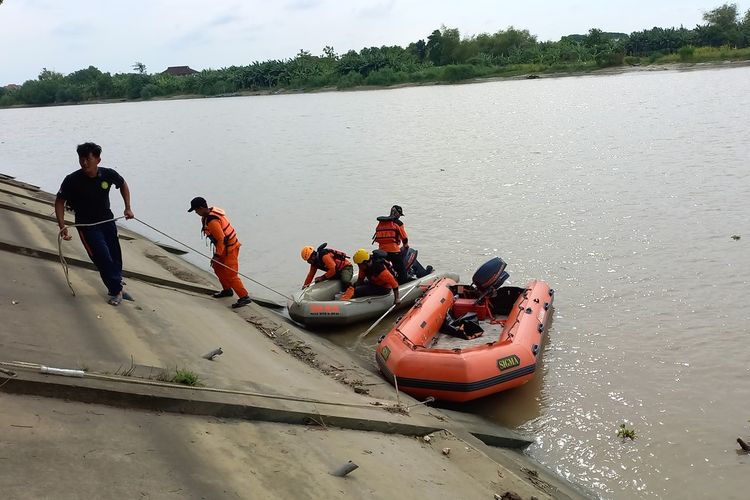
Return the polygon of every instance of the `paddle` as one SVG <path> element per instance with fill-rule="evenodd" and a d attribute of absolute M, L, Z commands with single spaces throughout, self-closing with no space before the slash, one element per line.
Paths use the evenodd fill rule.
<path fill-rule="evenodd" d="M 388 310 L 375 321 L 364 333 L 360 335 L 355 343 L 355 347 L 385 318 L 398 304 L 394 303 L 390 306 Z M 421 284 L 418 280 L 409 290 L 404 293 L 402 300 L 405 300 L 408 295 L 413 290 Z"/>

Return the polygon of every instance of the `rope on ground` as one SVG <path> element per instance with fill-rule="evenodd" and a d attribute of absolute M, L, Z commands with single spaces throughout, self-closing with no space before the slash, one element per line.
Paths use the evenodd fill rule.
<path fill-rule="evenodd" d="M 82 375 L 75 376 L 98 380 L 131 383 L 141 385 L 208 392 L 247 396 L 269 399 L 333 406 L 370 409 L 380 407 L 388 410 L 389 406 L 377 400 L 368 404 L 362 403 L 353 403 L 338 401 L 329 401 L 307 397 L 279 394 L 275 394 L 200 386 L 191 386 L 134 377 L 126 377 L 114 375 L 108 375 L 81 371 Z M 58 375 L 62 375 L 66 372 L 77 372 L 81 370 L 59 369 L 51 368 L 41 364 L 17 361 L 0 361 L 0 365 L 22 371 L 28 371 Z M 43 371 L 44 367 L 48 370 Z"/>
<path fill-rule="evenodd" d="M 66 281 L 74 297 L 76 294 L 69 277 L 69 267 L 62 251 L 62 242 L 63 238 L 62 233 L 70 227 L 89 227 L 110 222 L 114 222 L 125 217 L 123 216 L 118 217 L 93 223 L 81 224 L 69 224 L 59 230 L 57 240 L 58 244 L 58 248 L 61 265 L 63 269 Z"/>

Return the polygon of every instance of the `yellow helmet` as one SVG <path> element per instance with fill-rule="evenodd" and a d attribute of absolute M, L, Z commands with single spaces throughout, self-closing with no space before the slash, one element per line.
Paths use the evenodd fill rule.
<path fill-rule="evenodd" d="M 357 264 L 361 264 L 361 263 L 370 259 L 370 255 L 368 251 L 362 248 L 360 248 L 354 253 L 353 258 L 354 262 Z"/>
<path fill-rule="evenodd" d="M 304 246 L 301 250 L 301 257 L 304 261 L 308 261 L 314 252 L 314 248 L 311 246 Z"/>

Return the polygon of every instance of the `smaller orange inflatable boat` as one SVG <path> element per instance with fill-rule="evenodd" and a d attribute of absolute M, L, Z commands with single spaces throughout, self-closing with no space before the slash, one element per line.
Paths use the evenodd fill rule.
<path fill-rule="evenodd" d="M 532 280 L 525 288 L 501 286 L 508 276 L 505 270 L 506 264 L 497 256 L 479 268 L 472 279 L 473 285 L 460 285 L 448 277 L 437 280 L 388 334 L 381 338 L 376 349 L 376 360 L 383 375 L 400 390 L 420 399 L 432 396 L 439 400 L 461 402 L 472 400 L 519 386 L 530 380 L 534 375 L 541 350 L 542 339 L 551 317 L 554 292 L 544 281 Z"/>

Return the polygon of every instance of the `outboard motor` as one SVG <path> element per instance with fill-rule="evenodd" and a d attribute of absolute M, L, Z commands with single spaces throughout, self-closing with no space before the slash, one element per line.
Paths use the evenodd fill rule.
<path fill-rule="evenodd" d="M 415 248 L 409 247 L 404 253 L 403 257 L 405 269 L 410 270 L 416 260 L 417 260 L 418 252 Z"/>
<path fill-rule="evenodd" d="M 480 298 L 501 287 L 504 282 L 509 278 L 509 274 L 505 270 L 507 265 L 500 257 L 494 257 L 477 269 L 472 278 L 472 283 L 481 294 Z"/>
<path fill-rule="evenodd" d="M 419 251 L 411 247 L 401 250 L 405 268 L 410 281 L 414 279 L 419 279 L 432 273 L 434 269 L 430 264 L 426 268 L 417 260 Z"/>

